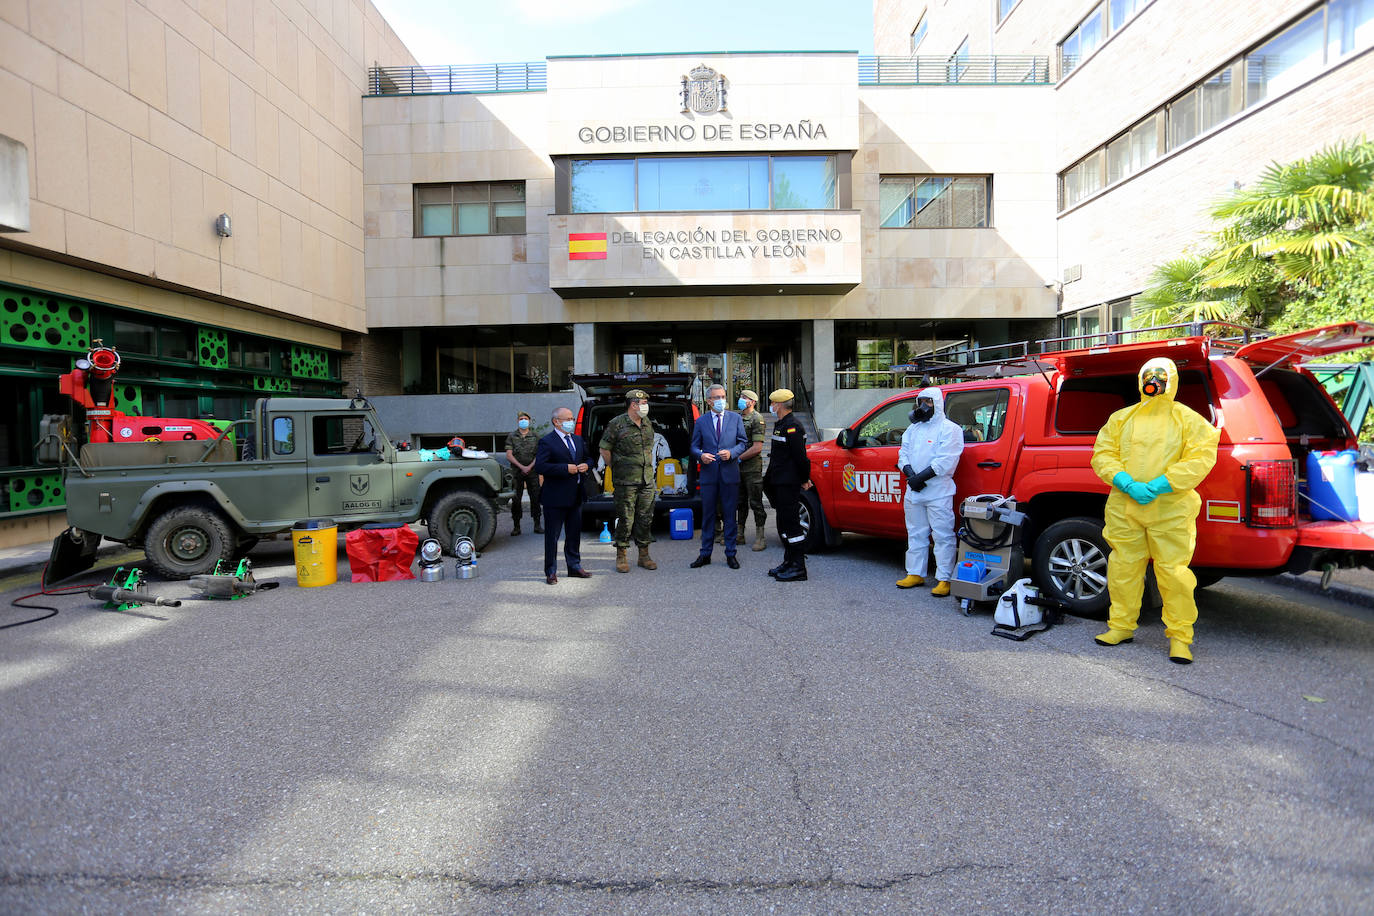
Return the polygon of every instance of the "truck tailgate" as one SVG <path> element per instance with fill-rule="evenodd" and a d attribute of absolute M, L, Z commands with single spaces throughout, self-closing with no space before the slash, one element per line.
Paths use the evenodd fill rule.
<path fill-rule="evenodd" d="M 1350 521 L 1314 521 L 1302 524 L 1298 530 L 1298 546 L 1326 549 L 1353 550 L 1365 550 L 1374 553 L 1374 522 Z"/>

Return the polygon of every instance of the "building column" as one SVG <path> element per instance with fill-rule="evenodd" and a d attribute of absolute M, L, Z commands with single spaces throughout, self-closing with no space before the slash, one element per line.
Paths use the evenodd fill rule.
<path fill-rule="evenodd" d="M 584 322 L 573 324 L 573 356 L 574 362 L 573 369 L 575 374 L 590 374 L 597 371 L 596 362 L 596 328 L 594 323 Z"/>
<path fill-rule="evenodd" d="M 811 324 L 811 344 L 810 351 L 811 377 L 814 385 L 812 393 L 815 410 L 814 421 L 818 430 L 822 431 L 846 423 L 850 419 L 832 416 L 835 398 L 835 377 L 834 373 L 835 357 L 835 323 L 833 319 L 816 319 Z"/>

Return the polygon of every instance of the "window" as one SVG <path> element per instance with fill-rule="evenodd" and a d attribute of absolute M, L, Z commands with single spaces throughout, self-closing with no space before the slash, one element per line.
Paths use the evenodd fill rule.
<path fill-rule="evenodd" d="M 419 185 L 415 186 L 416 237 L 521 234 L 525 233 L 525 187 L 523 182 L 473 182 L 435 185 Z"/>
<path fill-rule="evenodd" d="M 835 159 L 829 156 L 811 157 L 793 156 L 789 157 L 775 157 L 773 161 L 772 192 L 772 209 L 835 209 Z"/>
<path fill-rule="evenodd" d="M 998 440 L 1003 432 L 1009 400 L 1009 390 L 1004 388 L 967 391 L 957 391 L 948 395 L 945 404 L 945 416 L 963 428 L 966 442 L 981 442 Z"/>
<path fill-rule="evenodd" d="M 422 336 L 419 353 L 421 379 L 415 393 L 475 394 L 565 391 L 570 388 L 573 363 L 573 338 L 571 325 L 528 325 L 524 326 L 451 329 L 434 329 Z"/>
<path fill-rule="evenodd" d="M 1199 98 L 1200 90 L 1194 90 L 1185 94 L 1167 106 L 1168 114 L 1168 148 L 1172 149 L 1181 146 L 1195 137 L 1200 133 L 1200 113 Z"/>
<path fill-rule="evenodd" d="M 910 53 L 914 55 L 918 47 L 926 36 L 929 26 L 928 15 L 923 11 L 917 24 L 911 33 L 910 46 Z"/>
<path fill-rule="evenodd" d="M 960 44 L 950 59 L 948 78 L 950 82 L 958 82 L 968 67 L 969 52 L 967 35 Z"/>
<path fill-rule="evenodd" d="M 1066 76 L 1088 57 L 1112 34 L 1125 25 L 1127 21 L 1148 4 L 1151 0 L 1105 0 L 1092 9 L 1089 13 L 1059 45 L 1061 76 Z M 1001 4 L 1007 0 L 998 0 Z"/>
<path fill-rule="evenodd" d="M 834 209 L 838 206 L 835 156 L 781 156 L 655 157 L 571 160 L 569 174 L 570 208 L 573 213 L 792 209 Z"/>
<path fill-rule="evenodd" d="M 1318 72 L 1323 64 L 1323 28 L 1324 10 L 1318 9 L 1265 44 L 1246 55 L 1246 105 L 1250 106 L 1265 98 L 1288 90 Z"/>
<path fill-rule="evenodd" d="M 1233 65 L 1224 69 L 1203 83 L 1198 90 L 1200 97 L 1200 117 L 1199 132 L 1205 132 L 1223 122 L 1239 110 L 1234 94 Z"/>
<path fill-rule="evenodd" d="M 114 339 L 111 343 L 123 353 L 141 354 L 153 356 L 157 355 L 157 329 L 154 325 L 117 318 L 113 321 L 114 329 Z"/>
<path fill-rule="evenodd" d="M 621 159 L 578 160 L 571 161 L 571 212 L 576 213 L 603 212 L 635 212 L 635 159 Z"/>
<path fill-rule="evenodd" d="M 989 224 L 989 177 L 903 176 L 886 176 L 879 178 L 880 226 L 887 228 L 986 228 Z"/>
<path fill-rule="evenodd" d="M 294 422 L 292 417 L 286 416 L 273 417 L 272 426 L 272 442 L 273 454 L 280 455 L 289 455 L 294 453 Z"/>
<path fill-rule="evenodd" d="M 1067 208 L 1095 193 L 1103 187 L 1102 168 L 1104 154 L 1102 150 L 1095 151 L 1065 172 L 1063 176 L 1063 206 Z"/>
<path fill-rule="evenodd" d="M 1019 0 L 998 0 L 998 21 L 999 23 L 1009 15 L 1010 11 L 1014 8 Z"/>
<path fill-rule="evenodd" d="M 317 455 L 370 453 L 374 450 L 379 440 L 377 432 L 366 414 L 317 415 L 312 421 L 313 439 L 313 453 Z"/>
<path fill-rule="evenodd" d="M 914 405 L 914 398 L 889 404 L 875 413 L 863 422 L 858 431 L 856 447 L 896 446 L 900 445 L 903 434 L 910 424 L 909 414 Z"/>
<path fill-rule="evenodd" d="M 1374 44 L 1374 0 L 1331 0 L 1328 7 L 1326 59 L 1328 63 Z"/>

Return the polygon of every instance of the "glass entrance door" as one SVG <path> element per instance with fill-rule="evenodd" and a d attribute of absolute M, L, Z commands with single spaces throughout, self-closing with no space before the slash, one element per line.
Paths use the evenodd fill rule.
<path fill-rule="evenodd" d="M 732 407 L 744 388 L 758 391 L 759 379 L 758 366 L 759 362 L 757 348 L 738 348 L 730 351 L 728 361 L 729 377 L 727 397 Z"/>

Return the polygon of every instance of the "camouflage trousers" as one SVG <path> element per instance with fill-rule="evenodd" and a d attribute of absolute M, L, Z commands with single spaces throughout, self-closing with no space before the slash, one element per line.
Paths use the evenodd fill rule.
<path fill-rule="evenodd" d="M 737 506 L 737 520 L 741 533 L 747 521 L 751 509 L 752 510 L 756 526 L 761 529 L 765 527 L 767 519 L 767 513 L 764 506 L 763 497 L 762 475 L 761 471 L 756 472 L 742 471 Z"/>
<path fill-rule="evenodd" d="M 618 482 L 614 486 L 614 502 L 617 519 L 614 541 L 616 548 L 628 548 L 632 540 L 639 547 L 646 547 L 655 540 L 651 532 L 651 527 L 656 489 L 655 484 L 633 484 L 621 486 Z"/>

